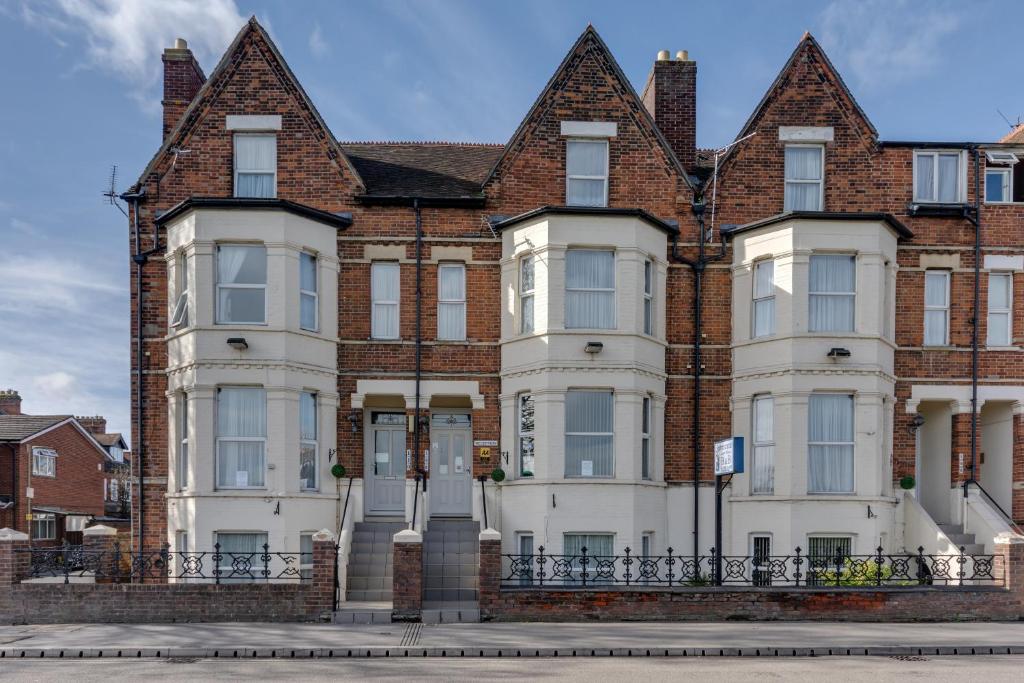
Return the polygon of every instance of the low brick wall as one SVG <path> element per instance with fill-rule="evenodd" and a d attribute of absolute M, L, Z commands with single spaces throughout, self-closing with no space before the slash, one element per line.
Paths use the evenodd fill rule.
<path fill-rule="evenodd" d="M 393 595 L 392 621 L 420 621 L 421 617 L 423 590 L 423 547 L 421 533 L 411 530 L 402 530 L 394 536 L 392 591 Z"/>

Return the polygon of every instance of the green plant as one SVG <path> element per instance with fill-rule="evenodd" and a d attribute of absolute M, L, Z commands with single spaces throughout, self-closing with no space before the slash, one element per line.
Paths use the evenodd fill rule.
<path fill-rule="evenodd" d="M 494 469 L 491 473 L 491 479 L 496 483 L 500 482 L 504 480 L 506 476 L 504 470 L 499 467 Z"/>
<path fill-rule="evenodd" d="M 912 476 L 908 475 L 901 478 L 899 482 L 900 487 L 904 490 L 909 490 L 913 489 L 916 485 L 916 479 Z"/>
<path fill-rule="evenodd" d="M 346 468 L 339 463 L 337 463 L 331 467 L 331 473 L 334 477 L 339 479 L 344 477 L 346 473 Z"/>

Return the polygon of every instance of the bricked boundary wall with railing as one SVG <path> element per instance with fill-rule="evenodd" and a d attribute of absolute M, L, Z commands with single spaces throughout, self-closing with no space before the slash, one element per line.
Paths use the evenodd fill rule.
<path fill-rule="evenodd" d="M 500 534 L 490 529 L 480 535 L 480 612 L 482 621 L 771 621 L 775 620 L 864 621 L 971 621 L 1024 619 L 1024 542 L 1013 538 L 996 544 L 996 560 L 1004 586 L 838 587 L 650 587 L 644 586 L 577 588 L 502 587 L 502 560 Z"/>
<path fill-rule="evenodd" d="M 63 583 L 22 583 L 29 571 L 28 537 L 24 534 L 3 528 L 0 532 L 0 623 L 9 624 L 247 621 L 252 622 L 294 622 L 319 620 L 333 610 L 335 542 L 332 534 L 322 532 L 314 536 L 312 580 L 306 582 L 276 583 L 262 581 L 232 584 L 147 582 L 143 583 Z M 101 546 L 114 538 L 103 533 L 89 535 L 87 530 L 86 545 Z"/>

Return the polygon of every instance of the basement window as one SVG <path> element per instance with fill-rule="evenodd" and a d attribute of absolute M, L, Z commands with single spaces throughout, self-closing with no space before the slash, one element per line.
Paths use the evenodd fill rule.
<path fill-rule="evenodd" d="M 54 513 L 34 513 L 32 516 L 31 535 L 32 540 L 55 540 L 57 536 L 56 533 L 56 521 Z"/>

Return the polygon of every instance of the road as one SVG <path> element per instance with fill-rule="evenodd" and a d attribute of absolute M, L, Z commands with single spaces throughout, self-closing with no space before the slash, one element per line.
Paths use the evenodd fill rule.
<path fill-rule="evenodd" d="M 301 680 L 305 681 L 398 679 L 464 681 L 523 679 L 581 681 L 627 680 L 660 681 L 691 679 L 741 681 L 772 680 L 820 682 L 826 680 L 878 682 L 922 679 L 932 683 L 983 680 L 989 683 L 1020 680 L 1024 656 L 961 656 L 957 657 L 894 658 L 879 657 L 772 658 L 634 658 L 484 659 L 462 660 L 429 659 L 423 660 L 390 659 L 360 660 L 205 660 L 201 659 L 79 660 L 7 660 L 0 662 L 0 674 L 4 681 L 88 681 L 135 680 L 158 677 L 164 681 L 206 681 Z"/>

